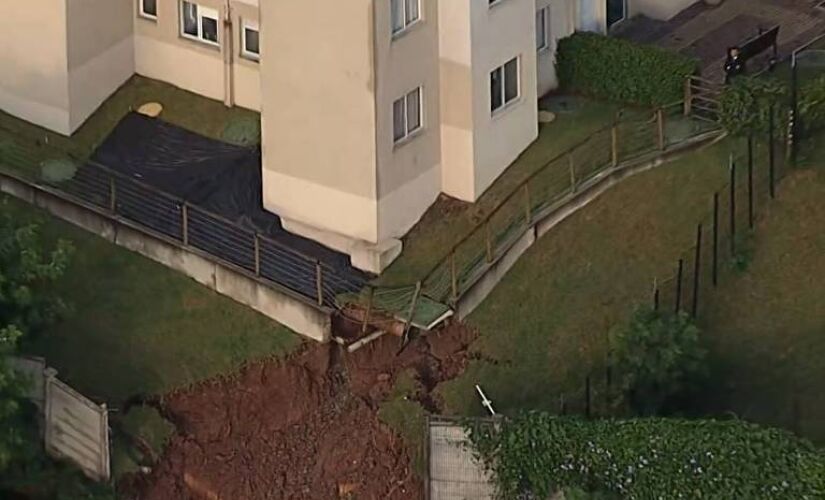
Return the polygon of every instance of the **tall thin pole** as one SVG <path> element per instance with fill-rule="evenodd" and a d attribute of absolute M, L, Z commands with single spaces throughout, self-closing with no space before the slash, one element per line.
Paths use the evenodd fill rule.
<path fill-rule="evenodd" d="M 748 168 L 748 215 L 749 229 L 753 229 L 754 225 L 754 199 L 753 192 L 754 188 L 753 181 L 753 136 L 749 135 L 747 140 Z"/>
<path fill-rule="evenodd" d="M 675 309 L 675 313 L 678 314 L 681 308 L 682 283 L 683 269 L 683 259 L 679 259 L 678 263 L 677 274 L 676 290 Z"/>
<path fill-rule="evenodd" d="M 769 190 L 771 199 L 775 198 L 775 165 L 774 122 L 774 118 L 775 110 L 774 103 L 771 102 L 769 112 L 769 127 L 768 136 L 769 158 Z"/>
<path fill-rule="evenodd" d="M 791 114 L 790 131 L 789 158 L 792 165 L 796 163 L 797 157 L 798 132 L 799 128 L 798 103 L 798 90 L 797 88 L 798 82 L 797 59 L 795 51 L 791 59 Z"/>
<path fill-rule="evenodd" d="M 729 219 L 731 237 L 730 238 L 730 245 L 731 255 L 735 254 L 736 250 L 736 185 L 735 187 L 736 179 L 736 166 L 731 157 L 730 168 L 730 221 Z"/>
<path fill-rule="evenodd" d="M 697 228 L 696 245 L 694 263 L 693 290 L 692 316 L 696 317 L 698 310 L 699 289 L 700 283 L 701 254 L 702 236 L 702 224 L 700 223 Z"/>
<path fill-rule="evenodd" d="M 719 193 L 715 191 L 713 199 L 713 213 L 712 258 L 712 281 L 714 288 L 718 283 L 718 249 L 719 227 Z"/>

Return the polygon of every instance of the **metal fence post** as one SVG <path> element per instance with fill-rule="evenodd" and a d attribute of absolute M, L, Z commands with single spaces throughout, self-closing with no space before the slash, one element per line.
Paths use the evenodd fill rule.
<path fill-rule="evenodd" d="M 730 237 L 730 246 L 731 254 L 734 255 L 736 251 L 736 185 L 736 166 L 731 157 L 730 166 L 730 219 L 729 223 L 731 236 Z"/>
<path fill-rule="evenodd" d="M 665 141 L 665 121 L 663 109 L 659 108 L 657 111 L 657 130 L 658 146 L 660 151 L 664 151 L 666 146 Z"/>
<path fill-rule="evenodd" d="M 754 189 L 753 180 L 753 139 L 752 135 L 749 135 L 747 141 L 748 167 L 748 214 L 749 228 L 752 230 L 754 226 L 754 198 L 753 193 Z"/>
<path fill-rule="evenodd" d="M 591 418 L 591 378 L 589 374 L 585 380 L 585 396 L 586 402 L 585 413 L 587 418 Z"/>
<path fill-rule="evenodd" d="M 693 289 L 692 315 L 695 319 L 698 311 L 699 290 L 700 282 L 701 254 L 702 234 L 702 224 L 700 223 L 697 228 L 696 245 L 694 264 Z"/>
<path fill-rule="evenodd" d="M 653 307 L 654 311 L 658 311 L 660 304 L 660 292 L 657 280 L 658 279 L 654 278 L 653 283 Z"/>
<path fill-rule="evenodd" d="M 260 248 L 260 237 L 257 231 L 254 235 L 254 263 L 256 277 L 261 275 Z"/>
<path fill-rule="evenodd" d="M 116 213 L 116 184 L 114 176 L 110 174 L 109 179 L 109 208 L 112 213 Z"/>
<path fill-rule="evenodd" d="M 189 243 L 188 226 L 188 203 L 184 201 L 181 207 L 182 223 L 182 237 L 183 245 L 187 247 Z"/>
<path fill-rule="evenodd" d="M 689 116 L 691 114 L 692 106 L 692 84 L 691 77 L 689 76 L 685 78 L 684 91 L 684 106 L 683 111 L 685 116 Z"/>
<path fill-rule="evenodd" d="M 675 309 L 675 313 L 678 314 L 681 308 L 682 283 L 683 269 L 683 259 L 678 259 L 677 277 L 676 288 Z"/>
<path fill-rule="evenodd" d="M 768 136 L 769 158 L 769 191 L 771 199 L 775 198 L 775 153 L 774 146 L 775 148 L 774 139 L 774 113 L 775 115 L 774 103 L 771 103 L 769 110 L 769 121 L 768 128 L 769 126 Z"/>
<path fill-rule="evenodd" d="M 718 252 L 719 206 L 719 193 L 715 191 L 713 199 L 713 230 L 712 253 L 712 281 L 714 288 L 718 283 Z"/>
<path fill-rule="evenodd" d="M 323 284 L 322 267 L 320 261 L 316 260 L 315 264 L 316 266 L 316 289 L 318 305 L 322 307 L 324 302 L 323 297 Z"/>
<path fill-rule="evenodd" d="M 617 166 L 619 161 L 618 142 L 618 125 L 614 123 L 614 124 L 611 128 L 611 162 L 613 167 Z"/>

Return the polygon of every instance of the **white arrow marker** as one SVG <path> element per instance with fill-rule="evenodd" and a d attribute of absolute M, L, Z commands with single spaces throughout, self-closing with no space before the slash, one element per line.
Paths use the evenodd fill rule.
<path fill-rule="evenodd" d="M 477 391 L 481 398 L 482 405 L 487 408 L 491 415 L 495 416 L 496 414 L 492 406 L 492 401 L 487 398 L 487 397 L 478 384 L 476 384 L 475 387 Z"/>

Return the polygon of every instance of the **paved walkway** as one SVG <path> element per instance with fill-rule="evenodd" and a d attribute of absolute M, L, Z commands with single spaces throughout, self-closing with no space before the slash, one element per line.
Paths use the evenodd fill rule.
<path fill-rule="evenodd" d="M 767 29 L 779 24 L 779 58 L 786 57 L 795 48 L 809 41 L 825 31 L 825 10 L 815 7 L 824 0 L 725 0 L 719 7 L 710 7 L 700 1 L 668 21 L 664 22 L 638 16 L 617 27 L 615 35 L 643 43 L 653 44 L 699 58 L 701 62 L 702 73 L 705 78 L 721 81 L 723 77 L 723 66 L 727 47 L 740 44 L 751 37 L 757 35 L 760 29 Z"/>

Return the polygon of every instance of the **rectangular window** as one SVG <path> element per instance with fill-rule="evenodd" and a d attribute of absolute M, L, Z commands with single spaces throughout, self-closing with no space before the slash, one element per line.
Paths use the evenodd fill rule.
<path fill-rule="evenodd" d="M 242 48 L 242 55 L 250 59 L 259 60 L 260 54 L 260 48 L 259 29 L 257 24 L 249 21 L 243 21 Z"/>
<path fill-rule="evenodd" d="M 157 18 L 157 0 L 139 0 L 140 10 L 140 14 L 144 17 L 155 19 Z"/>
<path fill-rule="evenodd" d="M 391 27 L 393 36 L 398 34 L 410 27 L 411 25 L 420 20 L 420 0 L 390 0 L 391 4 Z"/>
<path fill-rule="evenodd" d="M 404 96 L 396 100 L 393 104 L 393 138 L 395 143 L 405 140 L 412 134 L 422 128 L 422 88 L 418 87 Z"/>
<path fill-rule="evenodd" d="M 549 39 L 548 35 L 549 31 L 549 6 L 538 10 L 536 13 L 536 48 L 537 52 L 543 51 L 549 47 Z"/>
<path fill-rule="evenodd" d="M 183 36 L 196 39 L 212 45 L 219 45 L 219 14 L 217 10 L 206 8 L 198 5 L 194 3 L 183 0 L 181 3 L 181 32 Z"/>
<path fill-rule="evenodd" d="M 495 112 L 518 98 L 520 94 L 519 89 L 519 62 L 518 58 L 514 58 L 492 71 L 490 75 L 491 107 L 491 111 Z"/>

